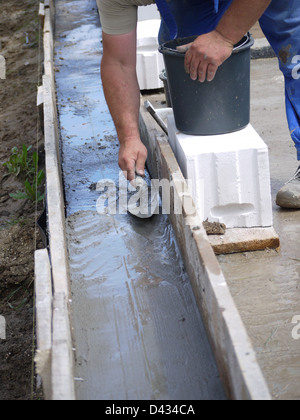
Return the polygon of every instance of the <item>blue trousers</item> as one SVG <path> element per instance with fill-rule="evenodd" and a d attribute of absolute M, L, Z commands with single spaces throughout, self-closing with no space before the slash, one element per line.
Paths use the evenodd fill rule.
<path fill-rule="evenodd" d="M 298 160 L 300 160 L 300 0 L 273 0 L 271 4 L 260 20 L 260 24 L 263 31 L 275 52 L 279 60 L 280 69 L 283 73 L 285 80 L 286 104 L 286 110 L 291 136 L 296 146 L 298 154 Z M 156 0 L 163 18 L 159 36 L 159 42 L 164 43 L 176 37 L 185 37 L 207 33 L 214 30 L 217 26 L 222 17 L 232 2 L 232 0 L 172 0 L 166 4 L 164 0 Z"/>
<path fill-rule="evenodd" d="M 285 78 L 286 111 L 290 132 L 298 153 L 298 160 L 300 160 L 300 64 L 300 0 L 273 0 L 270 6 L 259 21 L 262 29 L 279 59 L 280 68 Z"/>

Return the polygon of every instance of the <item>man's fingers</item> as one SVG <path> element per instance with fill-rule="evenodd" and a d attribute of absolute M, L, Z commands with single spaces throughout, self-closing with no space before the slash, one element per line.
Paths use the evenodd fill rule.
<path fill-rule="evenodd" d="M 190 52 L 190 49 L 193 44 L 194 43 L 192 43 L 177 47 L 177 51 L 181 52 L 182 53 L 186 53 L 185 58 L 184 64 L 186 73 L 189 74 L 190 74 L 191 70 L 190 68 L 191 66 L 191 62 L 193 58 L 193 56 Z"/>
<path fill-rule="evenodd" d="M 212 63 L 210 63 L 207 68 L 207 81 L 209 82 L 213 81 L 216 75 L 218 68 L 218 66 Z"/>
<path fill-rule="evenodd" d="M 233 48 L 231 44 L 216 31 L 212 31 L 211 33 L 205 34 L 198 37 L 193 43 L 185 45 L 181 47 L 177 47 L 177 50 L 182 52 L 186 51 L 185 58 L 185 70 L 194 81 L 198 79 L 201 83 L 206 81 L 210 82 L 214 79 L 219 66 L 231 56 Z"/>
<path fill-rule="evenodd" d="M 191 60 L 189 59 L 188 58 L 189 64 L 189 69 L 188 73 L 190 74 L 191 79 L 195 81 L 196 80 L 198 79 L 199 69 L 199 65 L 201 64 L 200 57 L 195 56 L 197 55 L 187 54 L 192 56 Z"/>
<path fill-rule="evenodd" d="M 126 169 L 120 168 L 122 169 L 125 176 L 130 183 L 131 181 L 135 180 L 136 175 L 135 170 L 136 169 L 128 168 L 130 169 Z"/>
<path fill-rule="evenodd" d="M 207 73 L 208 65 L 208 63 L 204 60 L 202 60 L 199 65 L 198 72 L 198 79 L 201 83 L 205 82 Z"/>
<path fill-rule="evenodd" d="M 131 182 L 135 180 L 136 174 L 141 176 L 145 176 L 145 165 L 147 158 L 147 150 L 145 146 L 141 142 L 137 142 L 137 144 L 130 145 L 124 146 L 121 145 L 119 157 L 119 166 L 123 172 L 127 173 L 127 179 Z"/>
<path fill-rule="evenodd" d="M 136 174 L 142 177 L 146 176 L 145 175 L 145 160 L 142 164 L 142 160 L 141 162 L 137 163 L 136 170 Z"/>
<path fill-rule="evenodd" d="M 202 83 L 206 81 L 210 82 L 214 80 L 218 67 L 214 62 L 210 62 L 208 56 L 204 54 L 195 54 L 192 49 L 193 43 L 192 43 L 177 47 L 177 51 L 182 53 L 186 53 L 184 65 L 185 66 L 185 70 L 190 76 L 193 81 L 198 80 Z"/>
<path fill-rule="evenodd" d="M 184 64 L 186 73 L 189 74 L 191 73 L 191 65 L 193 57 L 193 56 L 190 51 L 190 49 L 188 49 L 187 54 L 186 52 Z"/>
<path fill-rule="evenodd" d="M 133 159 L 128 160 L 124 158 L 120 158 L 119 161 L 119 166 L 121 170 L 122 170 L 125 177 L 127 177 L 128 180 L 131 181 L 134 179 L 135 179 L 135 163 Z"/>
<path fill-rule="evenodd" d="M 195 81 L 198 80 L 201 82 L 205 82 L 207 73 L 207 70 L 209 63 L 207 55 L 193 53 L 193 49 L 190 49 L 186 55 L 185 64 L 185 69 L 188 74 L 190 74 L 191 79 Z"/>
<path fill-rule="evenodd" d="M 133 182 L 131 181 L 135 180 L 135 170 L 128 170 L 127 173 L 127 178 L 129 182 Z"/>
<path fill-rule="evenodd" d="M 138 157 L 136 163 L 136 173 L 140 176 L 144 177 L 145 175 L 145 166 L 147 158 L 147 152 L 146 150 L 143 152 L 139 152 Z"/>

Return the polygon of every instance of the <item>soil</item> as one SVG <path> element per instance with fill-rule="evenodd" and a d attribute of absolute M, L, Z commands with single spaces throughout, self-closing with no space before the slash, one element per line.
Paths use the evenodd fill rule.
<path fill-rule="evenodd" d="M 36 228 L 36 218 L 42 211 L 42 203 L 37 206 L 32 202 L 25 200 L 15 200 L 10 197 L 11 193 L 23 190 L 24 179 L 7 176 L 7 170 L 2 164 L 8 160 L 14 147 L 21 149 L 23 144 L 39 149 L 40 157 L 43 158 L 43 139 L 36 104 L 37 87 L 41 77 L 41 63 L 39 27 L 40 23 L 38 13 L 39 2 L 35 0 L 7 0 L 1 4 L 0 41 L 0 54 L 6 59 L 6 80 L 0 80 L 0 227 L 0 315 L 6 318 L 6 340 L 0 340 L 0 400 L 19 400 L 42 399 L 42 391 L 38 389 L 34 371 L 33 357 L 35 350 L 34 321 L 34 250 L 43 246 Z"/>

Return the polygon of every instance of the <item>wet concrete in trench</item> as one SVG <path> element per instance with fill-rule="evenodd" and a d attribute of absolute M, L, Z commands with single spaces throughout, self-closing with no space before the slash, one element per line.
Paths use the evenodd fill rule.
<path fill-rule="evenodd" d="M 108 179 L 118 182 L 119 172 L 117 163 L 118 145 L 113 125 L 106 106 L 100 83 L 101 33 L 95 0 L 57 1 L 56 39 L 55 46 L 56 77 L 62 141 L 63 170 L 67 208 L 67 235 L 70 260 L 73 322 L 76 351 L 76 391 L 78 399 L 134 399 L 138 400 L 159 399 L 225 399 L 215 362 L 171 228 L 166 216 L 158 215 L 147 221 L 139 220 L 126 214 L 114 216 L 100 215 L 96 212 L 96 204 L 100 194 L 90 186 L 102 179 Z"/>

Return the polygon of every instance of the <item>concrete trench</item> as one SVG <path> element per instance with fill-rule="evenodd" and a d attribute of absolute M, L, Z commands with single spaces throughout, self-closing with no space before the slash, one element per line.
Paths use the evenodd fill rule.
<path fill-rule="evenodd" d="M 176 242 L 172 228 L 166 216 L 158 215 L 146 222 L 126 214 L 114 216 L 100 215 L 95 211 L 99 194 L 92 185 L 104 178 L 118 182 L 118 144 L 115 131 L 102 92 L 99 71 L 101 56 L 101 31 L 95 1 L 56 1 L 55 64 L 56 68 L 57 100 L 60 120 L 63 176 L 65 189 L 67 220 L 67 240 L 70 263 L 73 331 L 76 351 L 75 358 L 76 395 L 78 399 L 124 399 L 147 400 L 151 399 L 188 400 L 196 399 L 219 400 L 226 399 L 214 358 Z"/>

